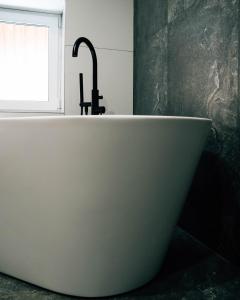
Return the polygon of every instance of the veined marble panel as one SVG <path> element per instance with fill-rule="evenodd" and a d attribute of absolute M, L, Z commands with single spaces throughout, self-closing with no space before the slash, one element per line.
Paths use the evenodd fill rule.
<path fill-rule="evenodd" d="M 135 99 L 134 104 L 134 114 L 165 114 L 167 106 L 167 1 L 143 0 L 135 0 L 135 42 L 134 73 L 135 80 L 134 83 L 134 95 Z"/>
<path fill-rule="evenodd" d="M 240 264 L 240 148 L 239 85 L 240 81 L 239 62 L 239 10 L 240 0 L 150 0 L 150 6 L 143 0 L 135 0 L 135 72 L 135 95 L 134 99 L 135 113 L 148 114 L 161 114 L 203 117 L 210 117 L 213 121 L 213 127 L 198 169 L 180 222 L 183 227 L 222 254 Z M 154 32 L 153 28 L 159 28 L 159 35 L 165 39 L 158 39 Z M 161 22 L 162 12 L 166 10 L 164 27 Z"/>

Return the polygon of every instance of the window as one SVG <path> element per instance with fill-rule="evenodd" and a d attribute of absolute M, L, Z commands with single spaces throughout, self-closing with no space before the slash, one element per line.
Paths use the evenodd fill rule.
<path fill-rule="evenodd" d="M 61 15 L 55 14 L 7 9 L 0 9 L 0 110 L 19 111 L 62 111 L 61 82 Z"/>

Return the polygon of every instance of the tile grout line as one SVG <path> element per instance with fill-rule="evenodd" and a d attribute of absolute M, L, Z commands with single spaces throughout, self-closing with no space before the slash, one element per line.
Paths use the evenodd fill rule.
<path fill-rule="evenodd" d="M 120 49 L 108 48 L 94 47 L 95 49 L 104 50 L 116 51 L 125 52 L 133 53 L 135 51 L 131 50 L 126 50 Z M 74 46 L 70 44 L 66 44 L 63 46 L 68 47 L 72 47 Z M 87 47 L 83 45 L 79 46 L 82 47 L 87 48 Z"/>

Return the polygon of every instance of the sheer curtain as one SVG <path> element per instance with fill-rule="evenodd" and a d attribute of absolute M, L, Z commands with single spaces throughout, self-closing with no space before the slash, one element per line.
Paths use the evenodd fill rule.
<path fill-rule="evenodd" d="M 16 24 L 0 22 L 0 100 L 47 101 L 48 101 L 48 31 L 48 27 L 44 26 L 36 26 L 32 25 Z"/>

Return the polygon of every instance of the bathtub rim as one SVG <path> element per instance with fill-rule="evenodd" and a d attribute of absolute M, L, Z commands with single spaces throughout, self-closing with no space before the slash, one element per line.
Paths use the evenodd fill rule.
<path fill-rule="evenodd" d="M 85 120 L 89 119 L 98 120 L 102 119 L 103 120 L 119 120 L 117 121 L 130 120 L 173 120 L 179 121 L 182 120 L 191 121 L 195 121 L 208 122 L 206 123 L 212 122 L 212 119 L 208 118 L 199 117 L 179 116 L 172 116 L 150 115 L 60 115 L 62 116 L 56 115 L 51 116 L 47 115 L 49 116 L 22 116 L 0 117 L 0 122 L 4 121 L 33 120 L 58 120 L 62 119 L 69 120 L 80 119 Z"/>

